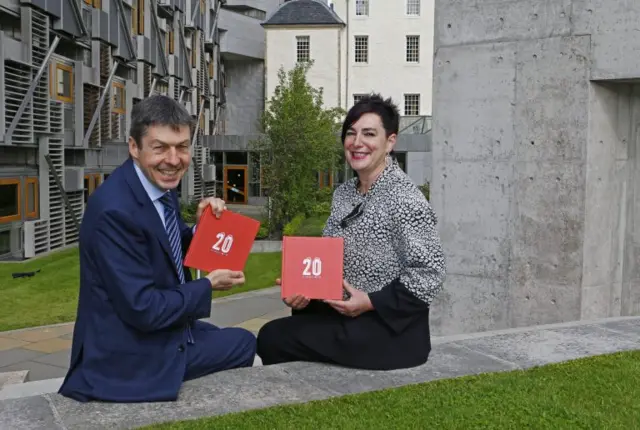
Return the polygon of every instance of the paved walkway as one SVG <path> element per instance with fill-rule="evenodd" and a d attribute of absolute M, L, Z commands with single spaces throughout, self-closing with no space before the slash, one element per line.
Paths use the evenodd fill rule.
<path fill-rule="evenodd" d="M 384 372 L 349 369 L 312 363 L 296 363 L 231 370 L 210 375 L 184 383 L 177 402 L 116 404 L 98 402 L 80 403 L 63 397 L 51 391 L 38 395 L 0 400 L 0 429 L 57 429 L 62 430 L 83 429 L 128 429 L 155 423 L 217 415 L 283 404 L 300 403 L 344 395 L 472 374 L 520 369 L 584 357 L 640 348 L 640 317 L 635 317 L 552 325 L 447 337 L 434 339 L 433 351 L 427 364 L 415 368 Z"/>
<path fill-rule="evenodd" d="M 28 370 L 27 381 L 34 381 L 62 377 L 66 374 L 69 364 L 73 323 L 4 332 L 0 332 L 0 373 Z M 231 326 L 243 327 L 257 334 L 258 330 L 267 322 L 273 319 L 291 314 L 281 300 L 279 287 L 266 289 L 234 295 L 214 300 L 212 311 L 213 318 L 207 319 L 217 325 L 226 327 Z"/>

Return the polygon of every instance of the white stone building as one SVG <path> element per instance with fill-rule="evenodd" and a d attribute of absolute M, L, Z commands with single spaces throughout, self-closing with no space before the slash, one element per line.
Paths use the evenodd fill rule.
<path fill-rule="evenodd" d="M 431 115 L 434 18 L 434 0 L 333 0 L 328 4 L 322 0 L 291 0 L 283 2 L 263 23 L 266 35 L 265 70 L 265 99 L 267 104 L 278 84 L 279 69 L 291 70 L 297 62 L 314 60 L 308 78 L 313 87 L 324 89 L 324 102 L 326 107 L 341 107 L 347 111 L 362 95 L 375 91 L 393 99 L 399 107 L 402 118 L 396 151 L 398 160 L 416 183 L 421 184 L 430 181 Z"/>
<path fill-rule="evenodd" d="M 285 1 L 267 20 L 263 25 L 266 31 L 266 98 L 270 97 L 278 81 L 277 73 L 280 68 L 291 69 L 297 61 L 314 60 L 314 65 L 308 77 L 313 86 L 325 88 L 325 103 L 328 107 L 339 106 L 347 109 L 362 95 L 374 91 L 393 98 L 399 106 L 403 116 L 422 116 L 431 115 L 431 96 L 432 88 L 434 9 L 433 0 L 333 0 L 329 6 L 324 1 L 304 0 Z"/>

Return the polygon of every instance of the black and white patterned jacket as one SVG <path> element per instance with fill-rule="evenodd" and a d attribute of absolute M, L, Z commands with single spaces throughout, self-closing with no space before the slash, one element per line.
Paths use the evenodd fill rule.
<path fill-rule="evenodd" d="M 395 160 L 388 158 L 386 168 L 371 186 L 369 191 L 363 195 L 357 190 L 358 178 L 354 178 L 342 184 L 334 190 L 331 212 L 323 232 L 323 236 L 344 237 L 344 278 L 354 287 L 369 294 L 378 291 L 397 279 L 417 298 L 429 304 L 442 289 L 446 274 L 445 259 L 436 227 L 437 221 L 436 215 L 421 191 L 401 169 Z"/>

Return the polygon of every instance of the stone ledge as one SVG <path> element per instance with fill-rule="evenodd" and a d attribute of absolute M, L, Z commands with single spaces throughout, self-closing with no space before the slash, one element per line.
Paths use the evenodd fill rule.
<path fill-rule="evenodd" d="M 5 386 L 9 385 L 22 384 L 27 378 L 29 371 L 27 370 L 23 370 L 19 371 L 5 372 L 0 373 L 0 390 Z"/>
<path fill-rule="evenodd" d="M 176 403 L 115 404 L 97 403 L 82 404 L 55 394 L 50 394 L 0 401 L 0 428 L 59 429 L 127 429 L 160 422 L 190 419 L 285 404 L 300 403 L 343 395 L 396 387 L 435 380 L 489 372 L 497 372 L 522 369 L 584 357 L 628 350 L 640 350 L 640 316 L 566 325 L 544 326 L 488 334 L 438 338 L 428 364 L 414 368 L 384 372 L 357 370 L 312 363 L 290 363 L 281 365 L 241 369 L 223 372 L 185 383 Z"/>

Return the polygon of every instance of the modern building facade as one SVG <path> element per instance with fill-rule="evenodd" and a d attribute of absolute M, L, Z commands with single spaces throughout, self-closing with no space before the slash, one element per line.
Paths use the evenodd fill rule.
<path fill-rule="evenodd" d="M 290 0 L 283 3 L 263 24 L 266 32 L 265 79 L 265 96 L 268 102 L 278 84 L 279 69 L 291 70 L 297 62 L 313 61 L 308 77 L 310 84 L 323 90 L 323 100 L 326 108 L 339 107 L 347 110 L 365 94 L 376 92 L 391 98 L 398 104 L 402 118 L 400 135 L 396 147 L 396 153 L 400 163 L 415 182 L 421 185 L 429 181 L 431 176 L 430 161 L 431 100 L 434 8 L 433 0 L 402 0 L 392 1 L 370 0 L 335 0 L 329 3 L 321 0 Z M 345 165 L 345 172 L 333 172 L 320 185 L 328 184 L 334 186 L 350 176 Z"/>
<path fill-rule="evenodd" d="M 182 102 L 197 121 L 198 126 L 193 138 L 193 164 L 179 191 L 184 202 L 214 194 L 216 172 L 204 140 L 207 135 L 252 132 L 250 116 L 258 117 L 262 109 L 261 98 L 253 99 L 254 94 L 263 94 L 261 70 L 264 50 L 264 37 L 260 22 L 267 15 L 269 3 L 277 7 L 278 0 L 40 0 L 0 0 L 0 127 L 0 258 L 28 258 L 75 243 L 87 198 L 128 155 L 127 142 L 131 108 L 143 98 L 155 93 L 162 93 Z"/>

